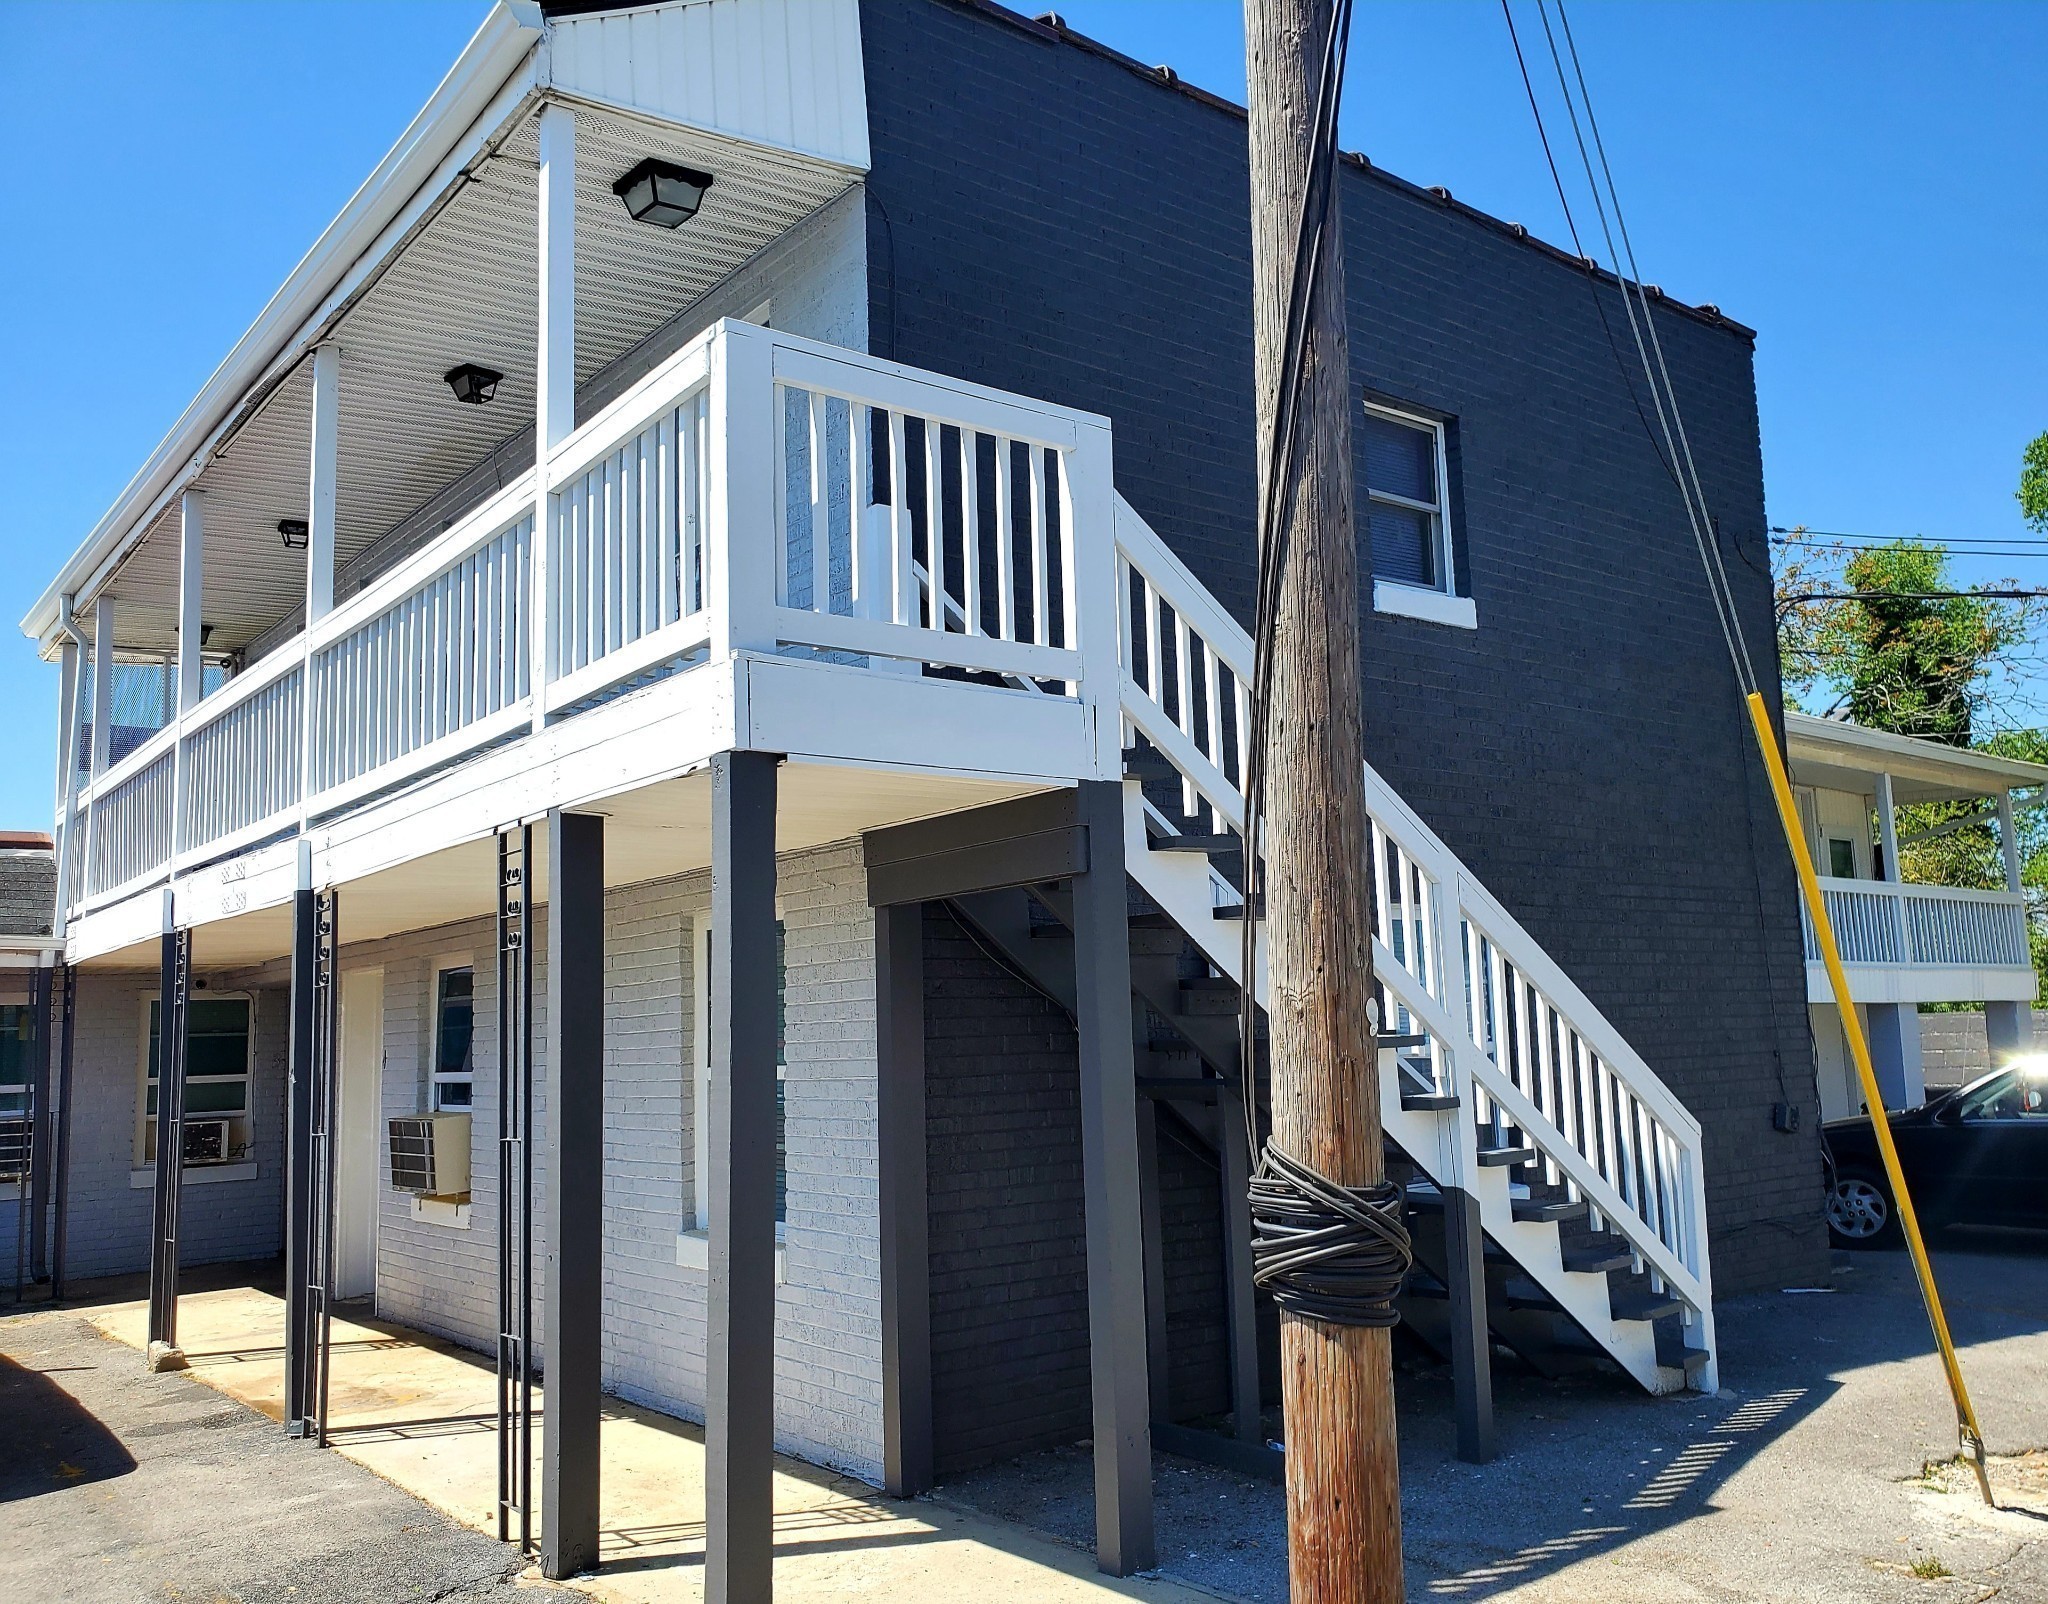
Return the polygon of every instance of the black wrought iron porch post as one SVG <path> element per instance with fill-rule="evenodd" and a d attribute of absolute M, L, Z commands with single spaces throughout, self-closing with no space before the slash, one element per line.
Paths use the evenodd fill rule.
<path fill-rule="evenodd" d="M 315 892 L 304 882 L 294 896 L 291 968 L 286 1161 L 286 1307 L 284 1377 L 285 1387 L 284 1414 L 288 1436 L 300 1437 L 308 1432 L 312 1356 L 309 1341 L 309 1284 L 313 1277 L 312 1220 L 314 1208 L 312 1140 L 316 1046 L 316 968 L 317 942 Z"/>
<path fill-rule="evenodd" d="M 187 993 L 190 975 L 191 931 L 172 925 L 170 895 L 166 892 L 166 929 L 162 938 L 158 1016 L 155 1182 L 150 1270 L 147 1361 L 151 1369 L 181 1368 L 184 1361 L 176 1339 L 187 1034 Z"/>

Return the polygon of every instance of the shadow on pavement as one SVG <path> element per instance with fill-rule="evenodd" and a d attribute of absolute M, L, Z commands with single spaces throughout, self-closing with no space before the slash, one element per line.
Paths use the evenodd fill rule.
<path fill-rule="evenodd" d="M 112 1431 L 70 1394 L 57 1378 L 63 1371 L 39 1372 L 0 1354 L 0 1503 L 11 1503 L 63 1488 L 120 1477 L 134 1470 L 136 1462 Z"/>

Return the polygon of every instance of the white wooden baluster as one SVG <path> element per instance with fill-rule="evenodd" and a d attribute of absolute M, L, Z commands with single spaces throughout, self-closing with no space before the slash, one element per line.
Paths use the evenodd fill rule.
<path fill-rule="evenodd" d="M 812 612 L 831 613 L 829 497 L 827 450 L 826 397 L 820 392 L 809 392 L 807 412 L 809 476 L 809 563 Z"/>
<path fill-rule="evenodd" d="M 1049 643 L 1049 608 L 1052 591 L 1049 568 L 1049 539 L 1044 448 L 1032 444 L 1028 452 L 1030 468 L 1030 519 L 1032 543 L 1032 623 L 1034 643 L 1042 645 Z M 1075 642 L 1068 637 L 1061 644 L 1071 650 Z M 1071 589 L 1072 575 L 1064 575 L 1064 583 Z M 1120 609 L 1128 604 L 1120 601 Z"/>
<path fill-rule="evenodd" d="M 913 571 L 913 528 L 910 506 L 905 418 L 901 411 L 892 410 L 888 415 L 890 450 L 890 509 L 893 587 L 891 619 L 896 624 L 918 626 L 917 595 Z"/>
<path fill-rule="evenodd" d="M 1175 607 L 1174 616 L 1175 675 L 1177 702 L 1175 724 L 1192 744 L 1198 744 L 1192 698 L 1192 676 L 1189 649 L 1189 631 L 1184 615 Z M 1182 815 L 1193 819 L 1203 805 L 1191 778 L 1182 776 Z M 1223 828 L 1218 818 L 1217 831 Z"/>
<path fill-rule="evenodd" d="M 994 462 L 995 525 L 998 603 L 997 630 L 1000 639 L 1018 640 L 1014 561 L 1015 528 L 1012 485 L 1013 465 L 1013 441 L 996 435 Z"/>
<path fill-rule="evenodd" d="M 944 633 L 950 626 L 947 612 L 945 519 L 941 496 L 943 477 L 941 463 L 942 429 L 932 418 L 923 419 L 923 450 L 926 485 L 927 581 L 929 596 L 927 628 Z"/>
<path fill-rule="evenodd" d="M 880 615 L 876 603 L 878 567 L 874 556 L 875 537 L 870 528 L 869 449 L 862 425 L 864 407 L 854 402 L 847 402 L 847 442 L 849 469 L 849 571 L 851 611 L 855 617 L 874 618 Z"/>
<path fill-rule="evenodd" d="M 986 634 L 983 610 L 978 452 L 978 434 L 964 424 L 959 429 L 961 485 L 962 579 L 964 620 L 963 633 L 973 637 Z"/>

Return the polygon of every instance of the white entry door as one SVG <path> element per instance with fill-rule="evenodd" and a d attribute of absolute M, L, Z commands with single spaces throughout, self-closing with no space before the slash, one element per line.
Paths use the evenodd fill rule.
<path fill-rule="evenodd" d="M 384 976 L 382 968 L 348 970 L 342 975 L 335 1186 L 335 1299 L 373 1298 L 376 1288 L 376 1224 L 381 1188 L 382 1121 L 381 1114 L 381 1080 L 384 1044 Z"/>

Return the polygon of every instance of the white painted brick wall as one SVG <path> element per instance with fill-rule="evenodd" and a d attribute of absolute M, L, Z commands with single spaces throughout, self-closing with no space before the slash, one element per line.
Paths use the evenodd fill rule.
<path fill-rule="evenodd" d="M 779 874 L 788 970 L 787 1277 L 777 1293 L 777 1442 L 784 1450 L 876 1481 L 881 1473 L 881 1387 L 872 924 L 857 844 L 848 843 L 786 858 Z M 621 1396 L 701 1420 L 704 1394 L 704 1272 L 677 1265 L 677 1233 L 694 1222 L 694 978 L 686 930 L 709 913 L 707 875 L 613 890 L 606 899 L 605 1386 Z M 385 1316 L 487 1351 L 496 1339 L 497 1000 L 493 928 L 486 920 L 344 950 L 344 967 L 381 962 L 386 976 L 384 1108 L 388 1117 L 423 1109 L 431 1034 L 430 969 L 437 955 L 468 951 L 477 968 L 471 1229 L 412 1219 L 408 1198 L 387 1190 L 380 1213 L 378 1310 Z M 536 949 L 536 1119 L 545 1152 L 545 915 Z M 543 1207 L 548 1174 L 536 1163 L 536 1215 Z"/>
<path fill-rule="evenodd" d="M 138 1166 L 134 1137 L 146 1025 L 143 1001 L 158 991 L 156 973 L 82 973 L 78 977 L 73 1079 L 67 1275 L 80 1278 L 139 1271 L 147 1267 L 154 1191 L 130 1185 L 130 1171 Z M 285 1067 L 288 1048 L 288 998 L 284 990 L 248 988 L 252 997 L 251 1135 L 257 1173 L 253 1178 L 206 1185 L 189 1176 L 181 1197 L 181 1261 L 188 1265 L 275 1257 L 281 1250 Z"/>

